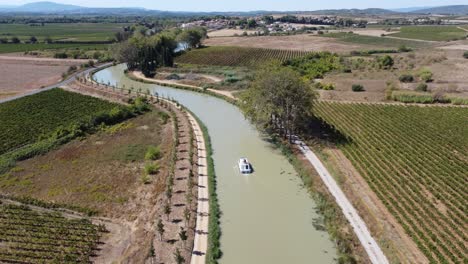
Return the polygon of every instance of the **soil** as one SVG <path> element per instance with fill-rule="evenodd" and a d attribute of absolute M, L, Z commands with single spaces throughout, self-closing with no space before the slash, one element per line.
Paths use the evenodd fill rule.
<path fill-rule="evenodd" d="M 370 102 L 379 102 L 386 101 L 386 92 L 390 85 L 398 90 L 407 90 L 411 91 L 415 90 L 418 85 L 423 82 L 417 75 L 423 69 L 429 69 L 433 74 L 433 81 L 426 83 L 429 92 L 437 92 L 457 97 L 468 97 L 468 84 L 467 80 L 468 64 L 468 60 L 463 58 L 463 50 L 457 50 L 434 48 L 417 50 L 416 52 L 393 54 L 395 64 L 393 68 L 388 70 L 380 69 L 376 63 L 376 57 L 380 55 L 361 57 L 363 61 L 358 64 L 359 68 L 352 69 L 352 73 L 334 72 L 327 74 L 323 80 L 316 80 L 326 84 L 334 84 L 336 90 L 330 91 L 318 91 L 321 99 L 328 100 Z M 411 83 L 401 83 L 398 78 L 403 74 L 412 74 L 415 80 Z M 360 84 L 364 86 L 365 92 L 352 92 L 351 88 L 353 84 Z M 462 41 L 457 45 L 462 45 Z"/>
<path fill-rule="evenodd" d="M 2 78 L 0 78 L 0 98 L 6 98 L 15 95 L 23 94 L 58 82 L 62 80 L 62 73 L 66 72 L 70 66 L 78 66 L 82 64 L 83 60 L 65 60 L 41 58 L 7 55 L 2 55 L 0 58 L 0 67 L 2 70 Z"/>
<path fill-rule="evenodd" d="M 217 30 L 209 32 L 208 35 L 210 38 L 213 37 L 226 37 L 238 35 L 242 35 L 245 31 L 246 32 L 250 35 L 250 34 L 254 34 L 256 31 L 249 30 L 233 29 L 223 29 L 221 30 Z"/>

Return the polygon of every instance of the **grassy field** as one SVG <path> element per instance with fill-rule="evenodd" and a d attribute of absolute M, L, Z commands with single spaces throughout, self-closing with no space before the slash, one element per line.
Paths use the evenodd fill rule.
<path fill-rule="evenodd" d="M 382 37 L 377 37 L 360 35 L 352 33 L 329 33 L 321 36 L 328 37 L 337 39 L 341 41 L 350 43 L 359 44 L 364 44 L 376 46 L 381 47 L 397 49 L 398 47 L 403 45 L 407 47 L 414 48 L 419 48 L 429 46 L 430 44 L 422 42 L 416 41 L 395 39 Z"/>
<path fill-rule="evenodd" d="M 397 33 L 391 34 L 389 36 L 399 37 L 404 38 L 424 40 L 433 41 L 446 41 L 464 39 L 468 34 L 467 32 L 455 26 L 405 26 L 401 27 L 401 31 Z"/>
<path fill-rule="evenodd" d="M 58 89 L 54 89 L 49 91 L 44 92 L 5 103 L 0 104 L 0 122 L 2 125 L 0 132 L 0 155 L 19 146 L 35 142 L 40 138 L 47 138 L 59 128 L 65 128 L 71 125 L 87 121 L 103 112 L 108 112 L 119 106 L 116 104 L 90 97 Z"/>
<path fill-rule="evenodd" d="M 310 52 L 287 50 L 283 50 L 237 47 L 228 47 L 214 46 L 205 48 L 193 50 L 185 53 L 176 59 L 176 63 L 193 64 L 227 66 L 250 66 L 270 60 L 277 60 L 282 61 L 303 56 Z"/>
<path fill-rule="evenodd" d="M 68 44 L 48 44 L 41 43 L 37 44 L 0 44 L 0 54 L 4 53 L 25 52 L 30 51 L 57 50 L 59 49 L 78 50 L 88 51 L 95 50 L 106 50 L 109 45 L 107 44 L 84 44 L 80 43 Z"/>
<path fill-rule="evenodd" d="M 0 204 L 0 239 L 2 242 L 0 245 L 0 263 L 88 263 L 92 255 L 95 254 L 101 235 L 102 231 L 106 231 L 102 227 L 94 225 L 88 220 L 84 219 L 70 219 L 63 217 L 60 213 L 52 212 L 41 212 L 32 210 L 30 207 L 10 204 Z"/>
<path fill-rule="evenodd" d="M 466 118 L 468 114 L 468 108 L 448 107 L 431 107 L 333 103 L 321 102 L 314 107 L 316 115 L 334 128 L 348 139 L 339 146 L 384 204 L 400 223 L 408 234 L 432 263 L 463 263 L 466 259 L 467 224 L 466 211 L 467 196 L 466 191 L 466 178 L 468 171 L 466 154 L 468 149 Z"/>
<path fill-rule="evenodd" d="M 49 37 L 55 41 L 59 40 L 74 41 L 107 41 L 114 38 L 114 33 L 121 31 L 126 24 L 88 23 L 66 23 L 62 24 L 59 23 L 55 24 L 46 24 L 43 26 L 31 26 L 27 24 L 0 24 L 0 38 L 5 37 L 10 38 L 14 35 L 24 41 L 29 40 L 30 36 L 35 36 L 40 42 L 44 42 L 44 38 Z"/>

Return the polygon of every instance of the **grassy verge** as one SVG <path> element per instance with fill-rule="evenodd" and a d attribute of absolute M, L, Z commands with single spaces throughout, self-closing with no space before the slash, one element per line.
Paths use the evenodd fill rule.
<path fill-rule="evenodd" d="M 323 216 L 325 227 L 331 238 L 335 243 L 338 252 L 338 258 L 337 263 L 357 263 L 361 258 L 355 248 L 359 243 L 358 239 L 353 232 L 348 232 L 353 229 L 349 225 L 349 223 L 343 214 L 341 209 L 336 203 L 334 198 L 327 190 L 320 178 L 311 176 L 311 172 L 303 163 L 293 151 L 293 147 L 290 145 L 277 138 L 273 138 L 273 144 L 277 147 L 293 166 L 302 180 L 304 185 L 309 191 L 316 204 L 318 212 Z"/>
<path fill-rule="evenodd" d="M 209 204 L 210 204 L 209 211 L 209 221 L 208 244 L 208 250 L 206 254 L 206 262 L 209 264 L 214 264 L 218 263 L 218 259 L 222 256 L 222 252 L 220 246 L 220 240 L 221 234 L 220 221 L 221 211 L 219 205 L 216 189 L 217 189 L 217 184 L 214 166 L 214 162 L 212 157 L 213 153 L 210 136 L 207 128 L 201 120 L 192 112 L 186 108 L 184 109 L 191 113 L 199 124 L 202 131 L 205 142 L 207 164 L 208 178 Z"/>

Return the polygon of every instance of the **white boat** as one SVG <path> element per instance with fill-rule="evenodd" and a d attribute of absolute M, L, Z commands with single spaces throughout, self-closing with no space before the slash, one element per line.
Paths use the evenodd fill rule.
<path fill-rule="evenodd" d="M 239 169 L 242 174 L 251 174 L 253 171 L 253 169 L 251 165 L 247 159 L 245 158 L 240 158 L 239 163 L 238 162 Z"/>

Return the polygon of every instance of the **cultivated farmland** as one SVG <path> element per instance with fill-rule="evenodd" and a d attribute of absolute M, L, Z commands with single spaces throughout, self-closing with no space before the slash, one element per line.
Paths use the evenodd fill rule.
<path fill-rule="evenodd" d="M 176 62 L 180 63 L 225 66 L 252 66 L 256 64 L 270 60 L 274 60 L 285 61 L 289 59 L 301 57 L 309 53 L 308 52 L 302 51 L 268 49 L 235 47 L 210 47 L 191 51 L 190 51 L 177 58 Z"/>
<path fill-rule="evenodd" d="M 88 219 L 68 219 L 64 217 L 59 213 L 53 212 L 41 212 L 32 210 L 30 207 L 24 205 L 4 204 L 0 204 L 0 242 L 0 263 L 88 263 L 91 257 L 95 252 L 102 233 L 106 229 L 102 226 L 93 225 Z"/>
<path fill-rule="evenodd" d="M 414 48 L 428 47 L 431 44 L 425 42 L 409 40 L 392 38 L 371 36 L 360 35 L 353 33 L 337 32 L 339 33 L 332 33 L 324 34 L 323 37 L 333 38 L 343 42 L 357 44 L 379 47 L 391 48 L 395 49 L 403 45 L 407 47 Z"/>
<path fill-rule="evenodd" d="M 122 29 L 127 24 L 111 23 L 51 23 L 47 24 L 34 26 L 27 24 L 0 24 L 0 37 L 10 37 L 15 36 L 26 41 L 32 36 L 35 36 L 41 43 L 46 37 L 50 37 L 53 41 L 74 41 L 81 42 L 85 41 L 89 42 L 96 41 L 108 41 L 114 38 L 114 34 Z"/>
<path fill-rule="evenodd" d="M 405 38 L 414 39 L 433 41 L 446 41 L 464 39 L 467 35 L 468 32 L 455 26 L 405 26 L 401 27 L 401 31 L 397 33 L 391 34 L 389 36 Z"/>
<path fill-rule="evenodd" d="M 103 112 L 108 112 L 117 106 L 116 104 L 90 97 L 58 89 L 52 90 L 5 103 L 0 104 L 0 123 L 3 127 L 0 131 L 0 155 L 6 152 L 22 145 L 32 143 L 41 138 L 46 138 L 60 127 L 65 128 L 71 125 L 89 121 L 94 117 Z"/>
<path fill-rule="evenodd" d="M 321 102 L 314 107 L 316 115 L 337 130 L 347 139 L 340 147 L 377 195 L 427 257 L 431 263 L 466 263 L 466 244 L 467 240 L 466 227 L 468 223 L 466 216 L 467 203 L 466 184 L 468 172 L 467 159 L 468 143 L 466 137 L 468 133 L 467 120 L 468 108 L 448 107 L 430 107 L 360 104 Z"/>
<path fill-rule="evenodd" d="M 89 51 L 96 50 L 104 50 L 108 48 L 108 44 L 94 44 L 74 43 L 60 44 L 56 43 L 48 44 L 44 43 L 32 44 L 14 44 L 8 43 L 10 44 L 0 44 L 0 53 L 12 53 L 19 52 L 38 51 L 51 50 L 64 49 Z"/>

